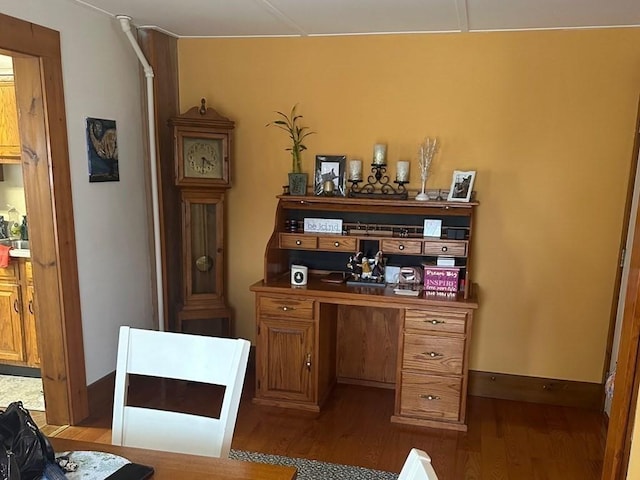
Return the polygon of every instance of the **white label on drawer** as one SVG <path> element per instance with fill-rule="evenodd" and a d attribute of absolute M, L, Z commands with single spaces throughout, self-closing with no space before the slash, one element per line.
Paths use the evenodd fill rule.
<path fill-rule="evenodd" d="M 304 218 L 304 233 L 317 233 L 342 234 L 342 219 L 333 219 L 311 218 Z"/>

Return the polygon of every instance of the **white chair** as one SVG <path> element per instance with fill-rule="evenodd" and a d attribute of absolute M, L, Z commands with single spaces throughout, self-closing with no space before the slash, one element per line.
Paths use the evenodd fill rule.
<path fill-rule="evenodd" d="M 409 454 L 398 477 L 398 480 L 438 480 L 436 473 L 432 466 L 430 456 L 425 452 L 421 450 L 414 448 L 409 452 Z"/>
<path fill-rule="evenodd" d="M 135 329 L 123 325 L 120 329 L 115 383 L 112 431 L 112 444 L 191 454 L 227 458 L 229 453 L 245 376 L 250 344 L 248 340 L 213 337 Z M 183 413 L 127 406 L 128 374 L 135 374 L 172 379 L 178 379 L 226 386 L 219 418 L 212 418 Z"/>

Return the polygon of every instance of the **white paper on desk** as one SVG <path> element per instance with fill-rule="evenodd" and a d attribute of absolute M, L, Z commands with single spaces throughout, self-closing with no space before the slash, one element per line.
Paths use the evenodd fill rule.
<path fill-rule="evenodd" d="M 441 238 L 442 221 L 441 219 L 424 219 L 423 237 L 434 237 Z"/>
<path fill-rule="evenodd" d="M 399 280 L 400 268 L 399 266 L 395 266 L 387 265 L 384 272 L 385 283 L 390 284 L 397 284 Z"/>

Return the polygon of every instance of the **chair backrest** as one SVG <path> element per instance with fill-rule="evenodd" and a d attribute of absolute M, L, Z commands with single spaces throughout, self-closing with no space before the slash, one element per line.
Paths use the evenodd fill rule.
<path fill-rule="evenodd" d="M 112 430 L 112 443 L 116 445 L 226 458 L 229 453 L 245 376 L 250 344 L 248 340 L 212 337 L 137 329 L 121 326 L 120 331 L 117 359 Z M 206 383 L 225 386 L 225 390 L 219 418 L 211 418 L 184 413 L 127 406 L 128 374 L 133 374 Z"/>
<path fill-rule="evenodd" d="M 432 466 L 430 456 L 425 452 L 421 450 L 414 448 L 409 452 L 409 454 L 398 477 L 398 480 L 438 480 L 436 473 Z"/>

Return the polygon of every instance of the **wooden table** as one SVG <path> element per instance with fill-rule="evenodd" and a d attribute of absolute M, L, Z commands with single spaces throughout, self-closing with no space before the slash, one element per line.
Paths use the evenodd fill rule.
<path fill-rule="evenodd" d="M 201 480 L 205 478 L 209 480 L 223 479 L 232 480 L 253 480 L 257 479 L 268 480 L 295 480 L 297 470 L 292 467 L 200 456 L 181 454 L 127 447 L 123 447 L 106 444 L 72 440 L 54 437 L 50 440 L 56 452 L 73 451 L 98 451 L 112 453 L 123 457 L 133 462 L 152 466 L 155 470 L 152 480 L 165 480 L 178 479 L 183 480 L 196 479 Z"/>

